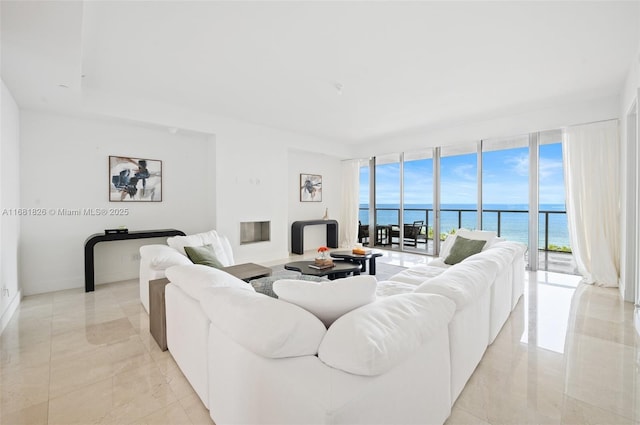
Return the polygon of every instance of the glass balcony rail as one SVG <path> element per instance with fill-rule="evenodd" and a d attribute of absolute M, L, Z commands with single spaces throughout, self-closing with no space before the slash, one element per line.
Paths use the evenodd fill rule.
<path fill-rule="evenodd" d="M 566 211 L 554 210 L 539 210 L 539 229 L 540 241 L 539 251 L 563 252 L 570 253 L 572 249 L 566 243 L 554 244 L 550 242 L 550 226 L 552 219 L 561 217 L 566 223 Z M 527 220 L 528 210 L 500 209 L 483 209 L 483 220 L 488 230 L 495 230 L 498 236 L 510 236 L 503 231 L 505 216 L 509 214 L 523 214 L 521 220 L 524 226 L 528 226 Z M 440 217 L 444 217 L 447 212 L 448 219 L 441 221 L 450 227 L 452 223 L 457 224 L 451 230 L 463 227 L 474 229 L 477 209 L 460 209 L 442 208 Z M 433 228 L 430 224 L 433 220 L 434 209 L 416 208 L 405 208 L 404 224 L 411 224 L 415 221 L 425 221 L 421 233 L 425 235 L 425 240 L 433 240 Z M 398 226 L 400 219 L 401 210 L 397 208 L 380 207 L 376 209 L 377 225 L 382 226 Z M 368 225 L 368 208 L 359 208 L 361 224 Z M 440 233 L 440 239 L 443 240 L 450 231 Z M 525 239 L 520 241 L 526 243 Z"/>

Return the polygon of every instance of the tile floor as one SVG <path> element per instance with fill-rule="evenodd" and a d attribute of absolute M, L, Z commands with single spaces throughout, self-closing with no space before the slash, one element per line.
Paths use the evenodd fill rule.
<path fill-rule="evenodd" d="M 0 424 L 212 424 L 207 412 L 167 351 L 161 352 L 148 331 L 148 317 L 139 304 L 137 280 L 97 286 L 96 292 L 86 294 L 80 289 L 25 297 L 18 311 L 0 338 Z M 620 301 L 616 290 L 579 285 L 576 276 L 539 272 L 527 274 L 530 282 L 523 297 L 493 345 L 489 347 L 482 361 L 454 406 L 447 424 L 640 424 L 640 340 L 633 327 L 633 305 Z M 427 262 L 425 256 L 388 252 L 379 261 L 379 279 L 383 280 L 399 268 Z"/>

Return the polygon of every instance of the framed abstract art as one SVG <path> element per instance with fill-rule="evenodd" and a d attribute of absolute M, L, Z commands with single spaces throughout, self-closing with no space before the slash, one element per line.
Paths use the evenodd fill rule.
<path fill-rule="evenodd" d="M 300 174 L 300 202 L 322 202 L 322 175 L 306 174 Z"/>
<path fill-rule="evenodd" d="M 143 158 L 138 158 L 118 156 L 109 156 L 109 201 L 116 202 L 162 202 L 162 161 Z"/>

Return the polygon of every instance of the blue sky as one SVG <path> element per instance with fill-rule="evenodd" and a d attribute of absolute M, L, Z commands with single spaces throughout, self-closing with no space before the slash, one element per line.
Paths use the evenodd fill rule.
<path fill-rule="evenodd" d="M 528 204 L 528 148 L 517 148 L 506 150 L 484 152 L 483 157 L 483 203 L 488 204 Z M 477 204 L 477 160 L 475 154 L 464 155 L 441 158 L 441 204 Z M 560 144 L 540 145 L 539 176 L 539 198 L 541 204 L 564 204 L 564 181 L 562 163 L 562 150 Z M 431 160 L 406 161 L 404 166 L 405 178 L 405 204 L 431 204 L 433 193 L 433 169 Z M 376 170 L 377 186 L 377 204 L 398 204 L 400 199 L 399 189 L 400 185 L 399 163 L 379 165 Z M 369 174 L 367 169 L 362 169 L 360 181 L 360 203 L 368 204 L 368 182 Z"/>

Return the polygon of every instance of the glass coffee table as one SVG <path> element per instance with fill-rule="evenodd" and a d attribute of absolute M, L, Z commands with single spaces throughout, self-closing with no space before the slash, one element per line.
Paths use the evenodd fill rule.
<path fill-rule="evenodd" d="M 331 280 L 348 276 L 350 274 L 359 275 L 361 270 L 361 265 L 357 263 L 346 261 L 335 261 L 333 267 L 324 269 L 315 269 L 308 266 L 314 264 L 314 261 L 296 261 L 284 265 L 285 270 L 290 270 L 297 271 L 305 275 L 318 276 L 326 276 Z"/>
<path fill-rule="evenodd" d="M 369 265 L 369 275 L 376 275 L 376 258 L 384 255 L 379 252 L 369 252 L 366 254 L 361 255 L 359 254 L 353 254 L 352 251 L 335 251 L 330 253 L 330 257 L 336 258 L 343 259 L 347 261 L 359 264 L 361 267 L 361 272 L 367 272 L 366 263 L 368 259 Z"/>

